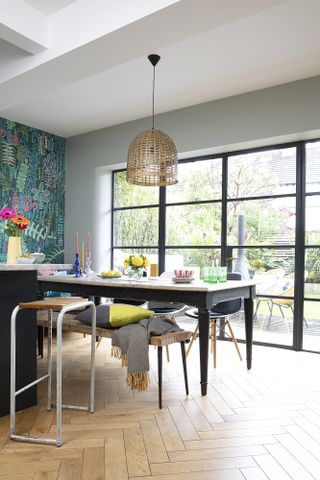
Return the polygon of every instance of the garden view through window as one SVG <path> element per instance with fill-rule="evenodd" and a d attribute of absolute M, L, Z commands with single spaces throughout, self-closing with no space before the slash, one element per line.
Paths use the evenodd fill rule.
<path fill-rule="evenodd" d="M 142 253 L 148 255 L 152 263 L 158 263 L 162 270 L 171 271 L 182 266 L 194 268 L 197 276 L 202 278 L 203 266 L 226 264 L 235 271 L 241 271 L 243 278 L 255 277 L 258 281 L 254 317 L 254 341 L 292 347 L 316 351 L 320 349 L 320 142 L 313 141 L 215 156 L 179 161 L 179 183 L 169 187 L 142 187 L 129 185 L 126 181 L 124 170 L 113 171 L 113 226 L 112 259 L 114 267 L 121 268 L 124 257 L 131 253 Z M 244 339 L 243 313 L 239 313 L 233 322 L 237 337 Z M 299 301 L 300 308 L 295 308 L 298 290 L 304 294 L 304 302 Z M 297 268 L 303 260 L 304 270 Z"/>

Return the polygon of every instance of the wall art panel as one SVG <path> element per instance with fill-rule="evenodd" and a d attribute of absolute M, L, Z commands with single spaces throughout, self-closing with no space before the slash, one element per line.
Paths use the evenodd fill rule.
<path fill-rule="evenodd" d="M 64 210 L 65 202 L 64 198 L 65 188 L 65 139 L 61 137 L 8 120 L 0 117 L 0 209 L 8 207 L 22 214 L 31 221 L 29 226 L 22 234 L 22 248 L 24 252 L 30 252 L 40 251 L 46 254 L 46 262 L 59 263 L 64 262 Z M 5 221 L 0 220 L 0 262 L 6 262 L 7 236 L 4 232 Z"/>

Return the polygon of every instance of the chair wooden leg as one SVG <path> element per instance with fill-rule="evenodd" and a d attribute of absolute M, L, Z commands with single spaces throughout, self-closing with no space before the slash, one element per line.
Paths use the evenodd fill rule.
<path fill-rule="evenodd" d="M 232 328 L 229 320 L 226 320 L 226 323 L 229 329 L 229 330 L 231 337 L 236 349 L 240 359 L 240 361 L 242 361 L 242 357 L 239 349 L 237 341 Z"/>
<path fill-rule="evenodd" d="M 170 362 L 169 350 L 169 346 L 167 344 L 166 347 L 166 352 L 167 362 Z"/>
<path fill-rule="evenodd" d="M 214 321 L 211 321 L 210 324 L 210 353 L 213 354 L 214 352 L 214 331 L 216 327 Z"/>
<path fill-rule="evenodd" d="M 162 409 L 162 346 L 159 346 L 158 349 L 158 399 L 159 409 Z"/>
<path fill-rule="evenodd" d="M 181 350 L 183 367 L 184 376 L 185 388 L 186 395 L 189 395 L 188 378 L 187 371 L 186 358 L 185 345 L 185 341 L 181 341 L 183 342 L 180 342 L 181 346 Z"/>
<path fill-rule="evenodd" d="M 99 339 L 96 344 L 96 349 L 98 349 L 98 347 L 99 347 L 103 337 L 98 337 L 96 338 L 100 338 Z"/>
<path fill-rule="evenodd" d="M 187 358 L 188 356 L 194 341 L 196 338 L 198 334 L 199 328 L 199 323 L 197 323 L 196 329 L 195 329 L 191 338 L 190 343 L 187 350 L 186 355 Z"/>

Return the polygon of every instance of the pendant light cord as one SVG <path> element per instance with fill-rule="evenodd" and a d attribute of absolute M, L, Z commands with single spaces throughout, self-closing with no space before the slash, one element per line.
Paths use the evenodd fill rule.
<path fill-rule="evenodd" d="M 152 130 L 154 130 L 154 118 L 155 112 L 154 114 L 155 108 L 154 109 L 155 101 L 155 66 L 153 66 L 153 86 L 152 103 Z"/>

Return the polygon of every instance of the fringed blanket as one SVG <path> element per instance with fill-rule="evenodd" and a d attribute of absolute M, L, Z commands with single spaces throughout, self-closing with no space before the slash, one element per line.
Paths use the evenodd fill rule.
<path fill-rule="evenodd" d="M 148 357 L 150 335 L 160 335 L 165 333 L 181 331 L 181 330 L 174 321 L 168 318 L 164 318 L 150 317 L 150 318 L 142 320 L 135 324 L 131 324 L 120 328 L 116 330 L 112 333 L 112 343 L 111 356 L 122 360 L 122 367 L 127 366 L 127 383 L 131 389 L 140 390 L 146 390 L 150 382 L 149 377 L 149 355 Z"/>

